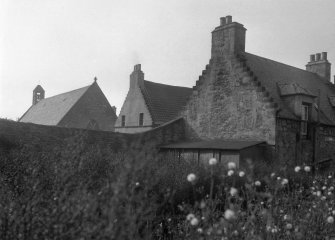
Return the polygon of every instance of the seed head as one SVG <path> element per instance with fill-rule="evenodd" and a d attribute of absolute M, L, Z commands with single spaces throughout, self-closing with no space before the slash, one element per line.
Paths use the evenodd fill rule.
<path fill-rule="evenodd" d="M 224 214 L 225 219 L 230 220 L 234 219 L 235 217 L 235 212 L 233 210 L 227 209 Z"/>
<path fill-rule="evenodd" d="M 188 173 L 187 180 L 188 181 L 192 183 L 196 180 L 196 175 L 192 173 L 190 173 L 189 175 Z"/>
<path fill-rule="evenodd" d="M 294 170 L 295 172 L 299 172 L 301 169 L 301 167 L 300 166 L 296 166 Z"/>
<path fill-rule="evenodd" d="M 284 178 L 283 180 L 282 178 L 281 184 L 284 185 L 288 184 L 288 179 Z"/>
<path fill-rule="evenodd" d="M 257 180 L 256 182 L 255 180 L 255 186 L 261 186 L 261 182 Z"/>
<path fill-rule="evenodd" d="M 217 163 L 218 162 L 216 158 L 211 158 L 209 161 L 209 165 L 216 165 Z"/>
<path fill-rule="evenodd" d="M 327 219 L 327 222 L 331 224 L 334 223 L 334 217 L 333 216 L 329 216 Z"/>
<path fill-rule="evenodd" d="M 189 222 L 190 221 L 195 218 L 195 215 L 191 213 L 187 215 L 186 218 Z"/>
<path fill-rule="evenodd" d="M 227 173 L 228 176 L 232 176 L 234 173 L 234 171 L 233 170 L 229 170 Z"/>
<path fill-rule="evenodd" d="M 232 187 L 231 186 L 230 193 L 232 196 L 236 196 L 238 192 L 238 190 L 236 188 Z"/>
<path fill-rule="evenodd" d="M 310 166 L 305 166 L 304 169 L 305 172 L 310 172 L 311 170 Z"/>
<path fill-rule="evenodd" d="M 236 163 L 234 162 L 228 162 L 228 169 L 235 169 L 236 167 Z"/>
<path fill-rule="evenodd" d="M 195 226 L 199 224 L 199 221 L 195 216 L 192 220 L 191 218 L 190 224 L 193 226 Z"/>

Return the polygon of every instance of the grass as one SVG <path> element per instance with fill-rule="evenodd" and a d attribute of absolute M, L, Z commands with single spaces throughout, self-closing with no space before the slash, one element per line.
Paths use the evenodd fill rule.
<path fill-rule="evenodd" d="M 212 160 L 206 169 L 187 162 L 175 162 L 171 156 L 161 155 L 151 148 L 146 149 L 135 145 L 125 153 L 117 153 L 96 147 L 89 147 L 78 138 L 48 152 L 37 152 L 34 147 L 28 146 L 10 152 L 0 157 L 0 239 L 191 239 L 335 239 L 335 227 L 334 176 L 330 174 L 322 176 L 314 175 L 302 166 L 298 172 L 293 168 L 274 171 L 271 166 L 256 166 L 265 170 L 255 176 L 256 161 L 250 160 L 246 169 L 236 169 L 232 164 L 229 169 Z M 196 178 L 188 177 L 192 172 Z"/>

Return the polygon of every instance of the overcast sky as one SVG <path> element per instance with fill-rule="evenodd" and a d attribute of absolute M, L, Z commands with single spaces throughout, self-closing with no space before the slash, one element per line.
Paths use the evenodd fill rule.
<path fill-rule="evenodd" d="M 211 32 L 219 23 L 219 18 L 231 14 L 234 21 L 241 23 L 247 28 L 246 43 L 246 51 L 304 69 L 310 54 L 326 51 L 332 66 L 332 75 L 334 75 L 335 55 L 335 0 L 167 0 L 52 0 L 0 0 L 0 117 L 17 120 L 32 104 L 32 91 L 37 84 L 41 84 L 48 97 L 89 85 L 93 82 L 94 75 L 98 77 L 98 83 L 112 106 L 116 105 L 118 114 L 126 95 L 129 85 L 129 76 L 135 64 L 141 63 L 146 80 L 173 85 L 192 87 L 210 59 Z"/>

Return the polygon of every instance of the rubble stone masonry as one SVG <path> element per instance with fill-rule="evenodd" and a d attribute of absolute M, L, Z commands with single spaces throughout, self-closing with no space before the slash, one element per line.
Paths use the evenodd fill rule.
<path fill-rule="evenodd" d="M 203 73 L 199 78 L 189 101 L 181 115 L 185 118 L 188 125 L 188 136 L 192 138 L 212 139 L 219 138 L 241 140 L 265 140 L 268 144 L 275 145 L 276 107 L 268 100 L 267 94 L 264 89 L 258 86 L 254 80 L 252 75 L 241 61 L 232 54 L 222 54 L 221 57 L 212 58 Z"/>

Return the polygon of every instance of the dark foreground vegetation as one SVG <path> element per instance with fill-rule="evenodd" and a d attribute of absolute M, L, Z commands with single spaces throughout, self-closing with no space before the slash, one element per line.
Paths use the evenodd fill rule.
<path fill-rule="evenodd" d="M 225 169 L 214 159 L 209 160 L 208 166 L 198 167 L 191 163 L 174 161 L 172 157 L 159 155 L 153 148 L 144 149 L 138 146 L 133 146 L 126 152 L 113 152 L 107 149 L 85 145 L 79 136 L 47 152 L 32 146 L 26 146 L 1 154 L 0 167 L 0 239 L 155 239 L 335 239 L 335 225 L 334 180 L 333 175 L 316 176 L 311 173 L 309 166 L 299 166 L 293 169 L 277 168 L 266 165 L 256 165 L 255 161 L 247 160 L 249 166 L 245 169 L 237 169 L 233 163 L 229 164 L 229 170 Z M 262 169 L 261 173 L 254 174 L 258 169 Z"/>

